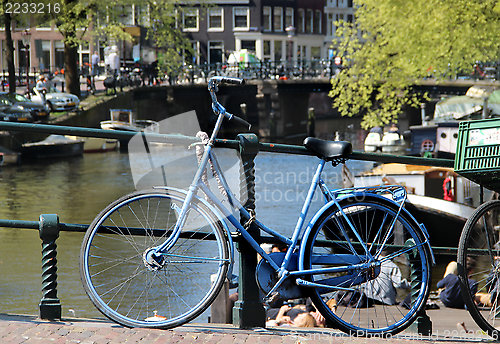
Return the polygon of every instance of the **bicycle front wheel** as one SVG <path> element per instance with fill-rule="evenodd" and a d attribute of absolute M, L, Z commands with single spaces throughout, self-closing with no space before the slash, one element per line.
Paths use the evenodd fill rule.
<path fill-rule="evenodd" d="M 112 203 L 96 217 L 88 229 L 81 248 L 80 271 L 84 288 L 94 305 L 106 316 L 116 322 L 128 327 L 169 328 L 182 325 L 203 313 L 218 294 L 224 282 L 230 261 L 228 242 L 223 226 L 217 216 L 206 206 L 196 199 L 192 201 L 184 222 L 180 236 L 172 247 L 164 254 L 161 268 L 153 268 L 143 259 L 145 251 L 164 242 L 171 234 L 184 201 L 184 194 L 170 191 L 152 191 L 132 193 Z"/>
<path fill-rule="evenodd" d="M 302 270 L 351 267 L 349 271 L 334 272 L 318 271 L 305 277 L 311 282 L 316 284 L 311 293 L 311 298 L 314 304 L 331 326 L 337 327 L 348 334 L 360 336 L 373 335 L 392 335 L 403 330 L 413 322 L 419 312 L 425 305 L 429 293 L 430 273 L 430 253 L 420 228 L 413 218 L 403 211 L 398 214 L 398 205 L 390 201 L 371 195 L 363 195 L 363 198 L 349 197 L 339 201 L 339 207 L 334 204 L 319 217 L 306 238 Z M 405 292 L 397 296 L 396 288 L 406 288 Z"/>
<path fill-rule="evenodd" d="M 500 201 L 494 200 L 485 203 L 476 209 L 465 225 L 460 239 L 457 259 L 462 295 L 467 306 L 467 309 L 475 321 L 482 329 L 498 340 L 500 321 L 500 303 L 498 297 L 500 270 Z"/>

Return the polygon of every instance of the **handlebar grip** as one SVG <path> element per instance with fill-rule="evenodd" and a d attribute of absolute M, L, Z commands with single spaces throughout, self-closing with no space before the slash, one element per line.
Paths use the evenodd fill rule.
<path fill-rule="evenodd" d="M 240 125 L 244 127 L 248 130 L 250 130 L 251 126 L 251 124 L 245 120 L 237 116 L 233 115 L 231 119 L 232 120 L 239 125 Z"/>
<path fill-rule="evenodd" d="M 225 84 L 244 85 L 245 83 L 245 81 L 246 80 L 233 77 L 225 77 L 217 76 L 219 77 L 214 77 L 219 84 Z"/>

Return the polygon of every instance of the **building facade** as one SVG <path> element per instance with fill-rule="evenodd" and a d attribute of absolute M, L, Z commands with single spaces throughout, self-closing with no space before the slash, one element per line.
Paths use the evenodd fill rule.
<path fill-rule="evenodd" d="M 326 19 L 326 29 L 324 38 L 327 48 L 327 52 L 325 58 L 333 59 L 335 54 L 335 42 L 337 38 L 336 33 L 337 27 L 336 22 L 342 20 L 350 23 L 354 22 L 354 13 L 353 0 L 326 0 L 326 5 L 324 10 Z"/>
<path fill-rule="evenodd" d="M 177 25 L 191 40 L 194 53 L 184 52 L 187 64 L 224 63 L 232 51 L 246 49 L 254 53 L 262 61 L 273 61 L 277 63 L 308 61 L 328 58 L 335 32 L 334 21 L 338 19 L 353 19 L 352 0 L 210 0 L 206 6 L 199 5 L 191 6 L 192 2 L 187 3 L 177 10 Z M 64 67 L 64 45 L 62 36 L 53 24 L 45 23 L 34 23 L 20 24 L 14 22 L 12 32 L 14 43 L 14 59 L 16 68 L 24 69 L 28 64 L 31 70 L 57 71 Z M 130 6 L 122 17 L 125 28 L 134 38 L 133 42 L 117 42 L 121 63 L 137 61 L 150 63 L 156 59 L 157 52 L 152 43 L 146 40 L 146 28 L 149 24 L 147 9 L 137 6 Z M 95 48 L 99 53 L 100 61 L 104 61 L 106 52 L 106 44 L 97 42 L 85 42 L 79 48 L 79 58 L 78 65 L 82 68 L 88 68 L 90 58 Z M 4 28 L 0 28 L 0 58 L 2 71 L 7 69 L 5 53 L 6 49 Z"/>
<path fill-rule="evenodd" d="M 279 62 L 326 58 L 326 49 L 324 41 L 324 14 L 325 0 L 219 0 L 210 2 L 212 6 L 205 8 L 184 8 L 181 21 L 183 30 L 188 33 L 192 41 L 196 56 L 192 59 L 196 64 L 205 63 L 210 64 L 224 62 L 231 51 L 246 49 L 253 52 L 262 61 L 270 61 Z"/>

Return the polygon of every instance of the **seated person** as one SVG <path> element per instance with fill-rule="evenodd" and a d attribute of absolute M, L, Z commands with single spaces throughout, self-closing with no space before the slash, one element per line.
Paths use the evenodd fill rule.
<path fill-rule="evenodd" d="M 407 280 L 402 278 L 402 274 L 400 269 L 392 260 L 387 260 L 381 263 L 380 273 L 376 278 L 365 283 L 364 293 L 368 298 L 373 300 L 376 302 L 388 305 L 396 305 L 397 288 L 402 289 L 409 289 L 410 286 Z M 383 250 L 380 257 L 385 257 L 389 254 Z"/>
<path fill-rule="evenodd" d="M 305 305 L 301 304 L 291 307 L 288 305 L 284 305 L 279 308 L 271 308 L 266 311 L 267 320 L 266 322 L 266 326 L 280 326 L 305 327 L 324 327 L 325 323 L 325 319 L 315 308 L 309 298 Z"/>
<path fill-rule="evenodd" d="M 481 290 L 487 291 L 485 292 L 475 293 L 475 300 L 476 304 L 487 307 L 498 307 L 498 301 L 499 295 L 498 291 L 500 288 L 500 281 L 497 276 L 494 268 L 488 275 L 485 286 Z M 498 264 L 500 264 L 500 257 L 496 256 L 494 259 L 495 268 L 498 268 Z"/>
<path fill-rule="evenodd" d="M 446 307 L 453 308 L 458 308 L 462 309 L 465 308 L 464 300 L 461 295 L 460 284 L 459 278 L 457 275 L 456 266 L 456 262 L 450 262 L 445 273 L 445 277 L 437 283 L 437 287 L 441 289 L 439 295 L 440 299 Z M 468 281 L 470 289 L 472 294 L 475 295 L 477 291 L 477 282 L 474 280 L 469 278 Z M 472 264 L 468 264 L 468 275 L 472 270 Z"/>

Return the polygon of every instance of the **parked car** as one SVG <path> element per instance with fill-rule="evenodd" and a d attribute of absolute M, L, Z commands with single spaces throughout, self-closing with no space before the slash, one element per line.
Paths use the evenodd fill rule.
<path fill-rule="evenodd" d="M 10 105 L 5 103 L 0 100 L 0 120 L 4 121 L 19 122 L 33 122 L 33 118 L 29 110 L 27 110 L 17 105 Z"/>
<path fill-rule="evenodd" d="M 49 118 L 50 108 L 46 105 L 36 103 L 28 99 L 24 96 L 16 93 L 0 92 L 0 104 L 7 105 L 16 105 L 23 109 L 30 111 L 34 121 L 38 121 L 47 122 Z"/>
<path fill-rule="evenodd" d="M 49 107 L 51 111 L 65 111 L 77 109 L 79 105 L 80 101 L 78 97 L 72 94 L 62 92 L 53 87 L 48 87 L 45 96 L 46 102 Z M 42 98 L 39 91 L 34 87 L 31 92 L 31 101 L 42 104 Z"/>

